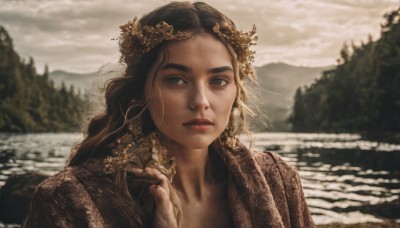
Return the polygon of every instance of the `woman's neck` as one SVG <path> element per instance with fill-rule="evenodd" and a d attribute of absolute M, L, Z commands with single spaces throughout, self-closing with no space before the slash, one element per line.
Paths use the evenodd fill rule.
<path fill-rule="evenodd" d="M 169 146 L 168 148 L 171 154 L 176 158 L 177 168 L 177 172 L 173 180 L 173 184 L 176 189 L 178 194 L 182 200 L 189 201 L 187 202 L 201 200 L 209 197 L 207 188 L 214 182 L 209 170 L 209 159 L 208 148 L 198 149 L 193 149 L 185 148 L 174 145 L 175 146 Z"/>

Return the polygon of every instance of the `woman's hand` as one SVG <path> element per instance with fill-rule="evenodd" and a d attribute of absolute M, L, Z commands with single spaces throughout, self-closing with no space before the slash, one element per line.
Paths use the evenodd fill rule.
<path fill-rule="evenodd" d="M 178 228 L 177 222 L 174 216 L 173 206 L 170 200 L 170 192 L 168 184 L 168 178 L 156 169 L 147 167 L 144 170 L 140 169 L 136 169 L 132 170 L 137 176 L 143 178 L 147 178 L 157 180 L 158 184 L 153 184 L 149 186 L 149 190 L 155 201 L 156 207 L 153 226 L 155 228 Z"/>

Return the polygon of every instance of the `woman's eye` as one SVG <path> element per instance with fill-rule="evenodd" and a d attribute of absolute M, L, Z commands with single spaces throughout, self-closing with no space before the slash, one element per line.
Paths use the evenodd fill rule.
<path fill-rule="evenodd" d="M 170 84 L 180 85 L 185 83 L 185 82 L 182 78 L 178 77 L 169 77 L 168 79 L 167 77 L 167 82 Z"/>
<path fill-rule="evenodd" d="M 217 79 L 213 79 L 211 83 L 214 85 L 219 86 L 224 86 L 228 84 L 228 81 L 225 79 L 219 78 L 215 78 Z"/>

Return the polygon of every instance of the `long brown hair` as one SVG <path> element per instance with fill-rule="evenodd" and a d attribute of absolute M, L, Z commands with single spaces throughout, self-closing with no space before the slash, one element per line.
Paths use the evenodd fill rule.
<path fill-rule="evenodd" d="M 141 118 L 143 131 L 155 131 L 154 125 L 146 107 L 147 101 L 144 95 L 144 87 L 148 73 L 150 69 L 156 61 L 157 57 L 161 55 L 165 55 L 164 50 L 167 42 L 163 42 L 152 49 L 139 60 L 132 64 L 128 64 L 125 72 L 123 76 L 111 79 L 106 88 L 105 95 L 105 110 L 92 118 L 89 122 L 84 140 L 75 146 L 68 160 L 68 165 L 72 166 L 80 164 L 90 157 L 100 157 L 110 155 L 111 150 L 109 146 L 119 137 L 126 132 L 128 123 L 137 118 Z M 215 36 L 213 29 L 216 23 L 222 24 L 226 23 L 235 26 L 232 20 L 227 17 L 214 8 L 202 2 L 197 2 L 192 4 L 188 2 L 172 2 L 153 11 L 143 16 L 139 21 L 141 25 L 155 26 L 159 22 L 163 21 L 174 27 L 174 31 L 191 31 L 195 32 L 199 31 L 209 33 Z M 246 107 L 247 94 L 245 89 L 240 81 L 243 77 L 240 72 L 236 70 L 235 79 L 238 89 L 237 97 L 235 101 L 234 108 L 238 108 L 237 118 L 233 120 L 235 116 L 232 112 L 230 123 L 236 125 L 236 130 L 234 134 L 248 133 L 245 111 L 252 113 L 250 109 Z M 232 55 L 234 67 L 237 69 L 237 60 L 236 55 L 226 42 L 220 40 L 228 46 L 228 49 Z"/>
<path fill-rule="evenodd" d="M 129 131 L 128 127 L 130 123 L 139 121 L 144 133 L 149 133 L 157 131 L 147 108 L 148 99 L 144 94 L 145 85 L 149 71 L 153 67 L 160 67 L 161 63 L 157 66 L 153 66 L 160 56 L 163 63 L 166 59 L 166 46 L 169 41 L 164 41 L 139 58 L 129 63 L 123 76 L 111 79 L 106 88 L 105 95 L 105 110 L 90 120 L 84 140 L 74 148 L 68 160 L 68 165 L 73 166 L 81 164 L 90 157 L 105 157 L 111 155 L 111 146 L 121 136 Z M 244 86 L 245 79 L 256 80 L 254 75 L 247 76 L 240 68 L 241 64 L 233 48 L 226 41 L 219 38 L 212 29 L 217 24 L 227 24 L 235 28 L 233 21 L 212 7 L 202 2 L 191 3 L 187 2 L 172 2 L 153 11 L 143 16 L 139 21 L 141 25 L 155 26 L 162 21 L 173 27 L 174 31 L 189 32 L 193 33 L 204 32 L 211 34 L 225 44 L 232 57 L 232 63 L 235 73 L 235 80 L 237 91 L 228 126 L 220 137 L 215 140 L 210 147 L 211 151 L 216 150 L 228 142 L 229 137 L 234 137 L 243 133 L 249 133 L 246 116 L 253 113 L 246 103 L 248 99 L 246 90 Z M 139 213 L 138 224 L 151 224 L 153 208 L 150 204 L 142 205 Z M 171 201 L 174 207 L 179 225 L 181 221 L 181 207 L 174 188 L 170 186 Z M 127 188 L 126 173 L 122 175 L 123 183 L 119 183 L 123 194 L 128 201 L 133 203 Z M 140 198 L 149 198 L 148 193 L 143 193 Z"/>

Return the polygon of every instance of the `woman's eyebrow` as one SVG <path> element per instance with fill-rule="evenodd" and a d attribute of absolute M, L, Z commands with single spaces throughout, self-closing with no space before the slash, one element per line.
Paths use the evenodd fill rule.
<path fill-rule="evenodd" d="M 168 63 L 161 67 L 162 70 L 171 69 L 173 69 L 178 70 L 184 72 L 190 72 L 191 70 L 190 68 L 186 66 L 181 64 L 172 63 Z M 209 70 L 208 71 L 209 73 L 214 74 L 221 73 L 227 71 L 233 71 L 232 67 L 228 66 L 222 66 L 220 67 L 212 68 Z"/>
<path fill-rule="evenodd" d="M 161 67 L 162 70 L 170 69 L 174 69 L 185 72 L 189 72 L 191 71 L 190 68 L 184 65 L 173 63 L 168 63 Z"/>
<path fill-rule="evenodd" d="M 209 73 L 214 74 L 223 73 L 221 72 L 229 71 L 233 71 L 232 67 L 228 66 L 221 66 L 223 67 L 218 67 L 210 69 L 209 72 Z"/>

